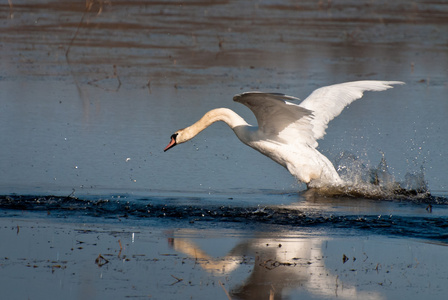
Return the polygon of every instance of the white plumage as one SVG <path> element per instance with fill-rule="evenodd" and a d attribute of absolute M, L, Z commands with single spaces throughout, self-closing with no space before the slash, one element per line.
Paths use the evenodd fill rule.
<path fill-rule="evenodd" d="M 233 99 L 237 102 L 242 103 L 252 110 L 257 120 L 258 126 L 252 126 L 230 109 L 220 108 L 209 111 L 196 123 L 173 134 L 170 142 L 165 151 L 178 144 L 188 141 L 216 121 L 225 121 L 242 142 L 269 157 L 286 168 L 299 180 L 306 183 L 310 187 L 339 186 L 344 184 L 330 161 L 316 149 L 318 145 L 317 140 L 323 137 L 330 121 L 340 114 L 345 107 L 354 101 L 362 97 L 364 91 L 381 91 L 389 89 L 395 84 L 404 84 L 398 81 L 355 81 L 323 87 L 316 90 L 298 105 L 288 101 L 299 101 L 297 98 L 281 94 L 254 92 L 249 92 L 237 95 Z"/>

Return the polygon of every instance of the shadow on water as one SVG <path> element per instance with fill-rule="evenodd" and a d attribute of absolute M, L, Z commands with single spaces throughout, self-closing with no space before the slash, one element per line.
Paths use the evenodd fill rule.
<path fill-rule="evenodd" d="M 159 196 L 143 198 L 136 198 L 124 196 L 113 196 L 101 198 L 85 198 L 50 196 L 16 195 L 0 196 L 0 204 L 3 216 L 25 216 L 31 213 L 56 218 L 68 218 L 72 220 L 80 220 L 91 219 L 95 222 L 108 222 L 125 219 L 138 222 L 153 221 L 160 224 L 162 220 L 194 226 L 211 225 L 218 222 L 222 226 L 241 227 L 251 226 L 255 228 L 260 225 L 294 228 L 301 227 L 310 229 L 325 230 L 343 229 L 360 231 L 358 233 L 388 235 L 401 237 L 431 239 L 446 242 L 448 238 L 446 231 L 448 227 L 448 197 L 426 195 L 424 198 L 420 196 L 404 198 L 403 195 L 393 198 L 355 198 L 349 194 L 330 197 L 315 190 L 308 190 L 295 195 L 288 195 L 295 200 L 291 203 L 278 205 L 243 204 L 237 203 L 234 199 L 223 196 L 211 201 L 207 195 L 196 195 L 192 197 Z"/>

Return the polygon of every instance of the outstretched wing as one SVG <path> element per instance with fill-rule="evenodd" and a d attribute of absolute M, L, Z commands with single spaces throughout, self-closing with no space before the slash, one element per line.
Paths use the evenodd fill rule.
<path fill-rule="evenodd" d="M 259 130 L 263 133 L 266 138 L 276 141 L 282 142 L 293 143 L 297 142 L 306 143 L 316 148 L 317 144 L 313 136 L 313 128 L 311 124 L 312 116 L 312 112 L 308 109 L 292 103 L 285 100 L 300 100 L 296 98 L 282 94 L 254 92 L 248 92 L 234 96 L 234 101 L 241 103 L 248 107 L 254 114 L 257 120 Z"/>
<path fill-rule="evenodd" d="M 391 88 L 393 84 L 404 84 L 403 82 L 397 81 L 359 81 L 342 83 L 320 88 L 311 93 L 299 106 L 312 111 L 314 116 L 311 122 L 313 129 L 314 137 L 316 140 L 322 138 L 325 134 L 325 130 L 328 126 L 327 124 L 333 119 L 340 114 L 345 107 L 354 101 L 362 97 L 364 91 L 382 91 Z"/>

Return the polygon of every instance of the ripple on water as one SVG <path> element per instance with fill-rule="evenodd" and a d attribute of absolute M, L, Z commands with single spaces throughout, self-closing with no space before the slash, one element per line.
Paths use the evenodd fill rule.
<path fill-rule="evenodd" d="M 268 225 L 295 227 L 317 228 L 326 230 L 341 229 L 358 230 L 367 234 L 375 234 L 448 241 L 448 235 L 446 231 L 448 227 L 448 214 L 430 214 L 433 207 L 445 211 L 448 203 L 448 198 L 429 196 L 425 198 L 408 198 L 407 203 L 418 206 L 421 211 L 426 207 L 426 214 L 420 214 L 396 213 L 388 215 L 380 215 L 375 211 L 354 212 L 341 210 L 335 211 L 328 211 L 316 209 L 308 209 L 306 205 L 296 206 L 277 205 L 267 206 L 250 205 L 246 206 L 236 204 L 230 201 L 210 201 L 206 198 L 187 203 L 181 197 L 174 201 L 168 201 L 163 197 L 140 199 L 118 199 L 113 197 L 97 199 L 86 199 L 71 197 L 11 195 L 0 197 L 0 205 L 3 211 L 3 216 L 16 216 L 24 211 L 37 213 L 49 217 L 71 219 L 75 220 L 79 218 L 94 218 L 95 222 L 106 222 L 111 219 L 146 220 L 158 221 L 165 220 L 190 224 L 209 224 L 218 222 L 221 224 Z M 351 197 L 347 200 L 354 203 L 369 200 Z M 403 197 L 398 200 L 389 199 L 389 202 L 396 202 L 397 207 L 403 203 Z M 309 190 L 305 198 L 315 191 Z"/>

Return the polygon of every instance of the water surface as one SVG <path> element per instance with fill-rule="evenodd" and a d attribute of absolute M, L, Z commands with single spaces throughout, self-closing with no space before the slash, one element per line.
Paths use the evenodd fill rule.
<path fill-rule="evenodd" d="M 69 299 L 106 298 L 207 299 L 211 296 L 224 299 L 323 299 L 332 298 L 355 299 L 420 299 L 423 293 L 436 300 L 446 298 L 447 191 L 448 73 L 448 7 L 444 2 L 424 1 L 300 1 L 215 1 L 211 2 L 139 1 L 67 1 L 11 1 L 0 4 L 0 169 L 0 217 L 2 291 L 12 299 L 56 299 L 62 291 Z M 388 194 L 379 198 L 353 194 L 335 197 L 307 192 L 286 170 L 241 143 L 224 124 L 214 124 L 190 142 L 163 153 L 171 133 L 196 121 L 208 110 L 218 107 L 230 107 L 252 123 L 256 120 L 248 109 L 232 101 L 233 94 L 254 90 L 285 93 L 303 99 L 317 87 L 348 81 L 370 79 L 403 81 L 407 84 L 384 92 L 368 93 L 332 121 L 318 149 L 342 171 L 365 171 L 385 165 L 392 180 L 407 188 L 417 181 L 429 191 L 422 196 Z"/>

